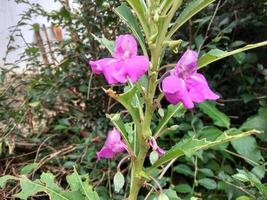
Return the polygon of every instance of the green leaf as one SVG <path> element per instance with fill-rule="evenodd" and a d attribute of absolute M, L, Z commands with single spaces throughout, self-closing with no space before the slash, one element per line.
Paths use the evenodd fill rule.
<path fill-rule="evenodd" d="M 220 111 L 215 107 L 214 103 L 207 101 L 199 104 L 198 103 L 198 107 L 213 120 L 214 124 L 221 127 L 228 128 L 230 127 L 230 118 L 226 115 Z"/>
<path fill-rule="evenodd" d="M 20 182 L 21 191 L 13 196 L 21 199 L 25 199 L 25 200 L 39 192 L 44 192 L 49 195 L 50 199 L 57 200 L 75 200 L 79 199 L 94 200 L 100 200 L 96 192 L 92 191 L 92 186 L 89 185 L 88 178 L 83 176 L 84 180 L 82 181 L 80 177 L 74 169 L 74 174 L 67 176 L 67 182 L 69 183 L 71 191 L 65 191 L 54 182 L 55 176 L 50 173 L 42 173 L 41 178 L 34 181 L 32 181 L 25 176 L 16 177 L 10 176 L 6 176 L 0 177 L 0 187 L 4 187 L 5 183 L 10 180 L 15 180 Z"/>
<path fill-rule="evenodd" d="M 148 26 L 147 22 L 146 13 L 147 10 L 145 2 L 142 0 L 126 0 L 130 6 L 135 12 L 144 30 L 146 30 Z"/>
<path fill-rule="evenodd" d="M 195 15 L 212 3 L 217 0 L 193 0 L 193 1 L 189 3 L 179 16 L 174 23 L 174 24 L 168 34 L 167 38 L 171 38 L 174 33 L 183 25 Z"/>
<path fill-rule="evenodd" d="M 180 174 L 187 176 L 193 176 L 194 174 L 194 173 L 189 166 L 188 166 L 184 164 L 180 164 L 178 165 L 175 167 L 174 167 L 173 171 L 174 171 Z"/>
<path fill-rule="evenodd" d="M 247 179 L 247 182 L 248 181 L 254 184 L 258 183 L 261 184 L 261 182 L 259 178 L 257 176 L 250 172 L 246 170 L 243 170 L 237 169 L 239 177 L 241 177 L 241 174 L 246 176 L 243 176 L 244 180 L 244 182 L 246 181 L 245 179 Z M 244 177 L 248 177 L 246 178 Z"/>
<path fill-rule="evenodd" d="M 265 167 L 265 165 L 257 165 L 259 166 L 255 166 L 252 170 L 251 172 L 259 178 L 260 180 L 264 178 L 266 170 Z"/>
<path fill-rule="evenodd" d="M 43 188 L 41 184 L 37 182 L 33 182 L 29 180 L 26 179 L 26 176 L 25 179 L 20 180 L 20 183 L 21 191 L 13 196 L 21 199 L 25 199 L 26 200 L 27 198 L 32 196 L 39 192 L 44 191 L 48 193 L 52 193 L 56 200 L 66 200 L 68 199 L 63 197 L 56 191 L 51 191 L 47 188 Z M 57 199 L 56 195 L 60 196 Z M 60 198 L 61 197 L 63 198 Z"/>
<path fill-rule="evenodd" d="M 162 191 L 168 196 L 170 200 L 181 200 L 178 196 L 176 192 L 174 190 L 170 189 L 166 189 Z"/>
<path fill-rule="evenodd" d="M 206 168 L 202 168 L 202 169 L 197 170 L 202 173 L 208 177 L 213 177 L 214 175 L 213 171 L 210 169 Z"/>
<path fill-rule="evenodd" d="M 203 178 L 203 179 L 198 180 L 199 185 L 203 186 L 204 187 L 209 190 L 213 190 L 217 188 L 217 183 L 212 179 L 207 178 Z"/>
<path fill-rule="evenodd" d="M 158 200 L 169 200 L 169 197 L 164 193 L 162 191 L 158 197 Z"/>
<path fill-rule="evenodd" d="M 176 186 L 175 185 L 175 190 L 179 193 L 190 193 L 192 190 L 191 186 L 187 184 L 180 184 Z"/>
<path fill-rule="evenodd" d="M 249 182 L 249 178 L 244 174 L 240 173 L 238 173 L 232 176 L 232 177 L 242 182 Z"/>
<path fill-rule="evenodd" d="M 92 187 L 89 183 L 89 176 L 87 175 L 82 175 L 84 176 L 79 175 L 75 167 L 74 170 L 73 174 L 67 176 L 67 181 L 70 186 L 71 190 L 75 191 L 79 191 L 80 192 L 84 195 L 85 195 L 87 200 L 100 200 L 100 199 L 97 193 L 95 191 L 94 192 Z"/>
<path fill-rule="evenodd" d="M 247 196 L 241 196 L 236 199 L 237 200 L 251 200 L 251 198 Z"/>
<path fill-rule="evenodd" d="M 36 102 L 32 102 L 28 104 L 30 106 L 34 108 L 39 106 L 41 102 L 39 101 L 34 101 Z"/>
<path fill-rule="evenodd" d="M 17 178 L 13 176 L 9 175 L 4 176 L 0 177 L 0 188 L 4 188 L 7 181 L 8 182 L 10 180 L 17 180 Z"/>
<path fill-rule="evenodd" d="M 207 126 L 200 129 L 201 130 L 197 132 L 197 134 L 199 139 L 203 139 L 205 138 L 209 141 L 213 141 L 221 135 L 223 134 L 223 131 L 222 131 L 216 127 L 214 126 Z M 229 144 L 227 143 L 223 143 L 225 144 L 221 144 L 214 147 L 212 147 L 212 149 L 219 150 L 225 150 Z"/>
<path fill-rule="evenodd" d="M 234 55 L 233 55 L 238 64 L 242 65 L 245 61 L 246 59 L 246 53 L 242 52 L 238 53 Z"/>
<path fill-rule="evenodd" d="M 242 125 L 240 129 L 245 130 L 247 130 L 256 129 L 264 132 L 264 134 L 260 134 L 259 137 L 261 139 L 264 141 L 267 141 L 267 108 L 260 108 L 258 114 L 247 119 L 246 122 Z"/>
<path fill-rule="evenodd" d="M 199 68 L 201 68 L 207 65 L 224 58 L 237 54 L 241 52 L 243 52 L 252 49 L 260 47 L 265 46 L 267 45 L 267 41 L 265 41 L 263 42 L 256 43 L 254 44 L 246 45 L 245 47 L 234 50 L 229 52 L 218 49 L 215 49 L 211 50 L 206 54 L 201 57 L 198 62 Z"/>
<path fill-rule="evenodd" d="M 28 164 L 24 166 L 23 167 L 20 171 L 21 176 L 22 175 L 26 175 L 30 173 L 34 170 L 38 168 L 38 163 L 32 163 Z"/>
<path fill-rule="evenodd" d="M 236 152 L 245 157 L 249 159 L 245 159 L 248 163 L 253 164 L 248 160 L 251 160 L 255 162 L 259 162 L 261 160 L 262 156 L 256 141 L 254 137 L 245 137 L 247 138 L 242 138 L 238 140 L 232 141 L 231 142 L 231 143 L 233 147 L 236 151 Z"/>
<path fill-rule="evenodd" d="M 165 111 L 164 116 L 160 121 L 155 131 L 155 135 L 158 135 L 166 126 L 170 120 L 174 115 L 182 116 L 185 112 L 186 111 L 183 106 L 182 104 L 178 104 L 176 105 L 169 105 L 166 112 Z"/>
<path fill-rule="evenodd" d="M 101 45 L 105 46 L 110 53 L 111 54 L 113 54 L 114 50 L 115 43 L 113 42 L 115 41 L 112 41 L 108 40 L 104 35 L 102 38 L 98 37 L 92 33 L 91 34 L 95 40 L 99 42 Z"/>
<path fill-rule="evenodd" d="M 122 189 L 125 183 L 125 179 L 122 173 L 121 172 L 117 172 L 114 177 L 114 184 L 115 192 L 119 193 L 121 189 Z"/>
<path fill-rule="evenodd" d="M 53 175 L 50 173 L 43 173 L 41 176 L 41 182 L 40 180 L 32 181 L 30 180 L 26 177 L 22 177 L 18 180 L 20 180 L 21 191 L 13 196 L 15 196 L 15 197 L 26 200 L 28 197 L 33 196 L 37 193 L 42 191 L 46 193 L 50 196 L 51 199 L 56 200 L 71 200 L 65 196 L 64 195 L 63 191 L 59 188 L 59 186 L 54 183 L 54 175 Z"/>
<path fill-rule="evenodd" d="M 147 55 L 146 45 L 145 44 L 145 40 L 143 36 L 143 34 L 138 23 L 138 22 L 135 17 L 132 13 L 131 9 L 127 6 L 124 4 L 122 4 L 122 5 L 116 8 L 115 7 L 115 12 L 129 27 L 139 42 L 140 45 L 142 49 L 144 54 Z"/>
<path fill-rule="evenodd" d="M 155 163 L 151 168 L 155 168 L 158 167 L 167 162 L 180 157 L 184 155 L 189 156 L 191 156 L 198 151 L 201 150 L 207 149 L 215 146 L 221 144 L 234 140 L 235 140 L 254 134 L 259 134 L 260 132 L 256 130 L 253 130 L 246 132 L 241 133 L 232 130 L 228 132 L 225 132 L 215 140 L 213 141 L 208 141 L 205 139 L 201 139 L 201 140 L 189 137 L 184 139 L 177 144 L 168 151 L 157 161 Z"/>
<path fill-rule="evenodd" d="M 267 196 L 267 186 L 263 184 L 257 183 L 255 184 L 256 186 L 263 196 L 264 197 L 266 198 Z"/>
<path fill-rule="evenodd" d="M 106 90 L 105 91 L 106 94 L 114 99 L 123 105 L 127 110 L 130 114 L 133 119 L 133 121 L 137 124 L 139 124 L 141 120 L 140 119 L 140 114 L 138 108 L 133 106 L 132 103 L 132 99 L 134 99 L 136 94 L 137 94 L 138 90 L 137 85 L 136 85 L 131 88 L 131 89 L 124 93 L 119 95 L 114 92 L 114 91 L 110 89 Z"/>

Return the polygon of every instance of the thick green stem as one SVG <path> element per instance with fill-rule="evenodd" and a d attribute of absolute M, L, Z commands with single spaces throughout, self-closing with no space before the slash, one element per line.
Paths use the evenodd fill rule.
<path fill-rule="evenodd" d="M 140 175 L 143 171 L 143 167 L 144 163 L 149 147 L 147 143 L 148 138 L 152 135 L 151 126 L 152 117 L 155 110 L 154 101 L 157 85 L 158 71 L 160 64 L 161 57 L 163 53 L 164 49 L 163 44 L 164 44 L 165 36 L 168 30 L 168 26 L 171 19 L 174 14 L 174 10 L 180 5 L 177 2 L 172 9 L 169 17 L 164 24 L 162 28 L 163 28 L 158 36 L 157 40 L 152 44 L 150 44 L 151 58 L 152 67 L 149 72 L 149 81 L 148 86 L 145 97 L 145 112 L 143 121 L 140 126 L 137 130 L 138 137 L 140 141 L 139 145 L 140 149 L 137 157 L 133 158 L 132 163 L 131 181 L 130 194 L 127 200 L 135 200 L 138 198 L 138 194 L 144 182 L 144 178 Z M 149 40 L 149 37 L 146 38 Z"/>
<path fill-rule="evenodd" d="M 142 177 L 141 178 L 141 174 L 143 170 L 144 161 L 148 150 L 148 147 L 145 140 L 142 137 L 142 141 L 140 145 L 141 146 L 140 151 L 138 155 L 132 162 L 131 181 L 130 194 L 128 198 L 128 200 L 136 200 L 138 196 L 138 194 L 144 181 Z"/>
<path fill-rule="evenodd" d="M 154 98 L 157 85 L 157 79 L 158 73 L 157 71 L 161 53 L 161 50 L 155 50 L 155 49 L 151 51 L 151 53 L 152 69 L 156 69 L 150 73 L 149 82 L 149 83 L 146 96 L 146 106 L 144 120 L 141 126 L 141 129 L 137 129 L 141 131 L 136 134 L 139 134 L 140 144 L 140 150 L 137 156 L 137 157 L 132 160 L 132 169 L 130 194 L 128 198 L 128 200 L 136 200 L 138 196 L 138 194 L 144 182 L 144 179 L 140 176 L 143 169 L 144 161 L 146 157 L 149 147 L 147 143 L 147 140 L 152 133 L 151 128 L 150 129 L 151 125 L 152 118 L 154 111 Z"/>

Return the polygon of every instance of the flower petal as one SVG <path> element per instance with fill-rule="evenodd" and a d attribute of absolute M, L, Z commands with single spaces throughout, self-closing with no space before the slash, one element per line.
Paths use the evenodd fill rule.
<path fill-rule="evenodd" d="M 155 138 L 153 137 L 151 137 L 148 141 L 149 144 L 153 150 L 154 151 L 156 151 L 160 157 L 162 155 L 165 153 L 165 150 L 164 150 L 160 147 L 158 145 Z"/>
<path fill-rule="evenodd" d="M 186 80 L 187 87 L 189 91 L 190 98 L 191 98 L 193 102 L 200 103 L 206 100 L 215 100 L 219 98 L 219 96 L 212 91 L 209 87 L 206 79 L 203 75 L 199 73 L 195 73 L 195 74 L 191 76 L 187 79 Z"/>
<path fill-rule="evenodd" d="M 198 53 L 194 51 L 190 50 L 187 50 L 182 56 L 178 62 L 175 68 L 178 76 L 181 77 L 186 77 L 191 75 L 197 71 L 197 66 Z"/>
<path fill-rule="evenodd" d="M 100 74 L 104 72 L 103 71 L 104 66 L 108 66 L 110 63 L 111 62 L 115 59 L 111 58 L 105 58 L 103 59 L 102 59 L 94 61 L 89 61 L 89 64 L 91 67 L 92 72 L 96 74 Z"/>
<path fill-rule="evenodd" d="M 164 153 L 165 155 L 165 150 L 164 150 L 160 147 L 158 145 L 157 152 L 159 156 L 162 156 Z"/>
<path fill-rule="evenodd" d="M 126 82 L 126 77 L 125 73 L 122 72 L 122 62 L 117 59 L 111 58 L 105 58 L 103 59 L 102 59 L 94 61 L 90 61 L 89 63 L 91 67 L 93 73 L 98 74 L 102 74 L 104 75 L 106 80 L 109 84 L 113 84 L 121 82 Z"/>
<path fill-rule="evenodd" d="M 97 155 L 97 159 L 99 160 L 103 158 L 107 158 L 109 159 L 114 157 L 116 153 L 114 153 L 111 149 L 103 147 L 100 151 L 96 153 Z"/>
<path fill-rule="evenodd" d="M 147 57 L 143 56 L 135 56 L 130 58 L 126 60 L 125 59 L 124 67 L 127 75 L 133 83 L 137 81 L 148 71 L 149 65 L 149 61 Z"/>
<path fill-rule="evenodd" d="M 173 75 L 166 77 L 162 82 L 162 88 L 165 96 L 167 100 L 171 103 L 175 105 L 180 102 L 182 102 L 186 108 L 190 109 L 194 107 L 194 105 L 188 93 L 184 80 L 174 75 Z"/>
<path fill-rule="evenodd" d="M 125 34 L 127 35 L 121 35 L 116 39 L 115 44 L 115 50 L 113 56 L 116 58 L 122 59 L 126 59 L 137 55 L 137 43 L 133 35 Z"/>
<path fill-rule="evenodd" d="M 126 146 L 121 138 L 121 136 L 119 132 L 114 128 L 113 130 L 108 132 L 108 135 L 104 145 L 102 148 L 97 154 L 98 159 L 105 158 L 114 158 L 117 153 L 121 153 L 125 151 L 126 150 Z"/>

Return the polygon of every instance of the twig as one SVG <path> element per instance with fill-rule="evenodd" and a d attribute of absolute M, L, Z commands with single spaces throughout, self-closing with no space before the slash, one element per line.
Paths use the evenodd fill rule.
<path fill-rule="evenodd" d="M 168 170 L 173 164 L 176 160 L 178 158 L 176 158 L 172 160 L 168 163 L 169 164 L 165 166 L 159 177 L 159 179 L 162 179 L 165 174 Z"/>
<path fill-rule="evenodd" d="M 227 184 L 232 186 L 245 193 L 250 196 L 254 199 L 256 198 L 254 195 L 247 191 L 243 188 L 232 183 L 227 181 L 223 180 L 216 176 L 214 176 L 215 178 L 224 182 Z"/>
<path fill-rule="evenodd" d="M 92 80 L 93 76 L 93 73 L 91 73 L 89 79 L 88 83 L 87 94 L 86 98 L 88 101 L 90 97 L 91 85 Z"/>
<path fill-rule="evenodd" d="M 211 26 L 220 7 L 221 1 L 222 0 L 219 0 L 216 7 L 212 17 L 209 23 L 208 27 L 206 31 L 205 36 L 203 40 L 198 49 L 198 52 L 199 54 L 202 47 L 205 43 L 206 39 L 207 41 L 209 31 L 210 31 Z"/>
<path fill-rule="evenodd" d="M 120 169 L 122 164 L 126 161 L 130 159 L 131 157 L 132 156 L 128 155 L 122 159 L 119 163 L 117 167 L 117 171 L 119 172 L 122 170 Z"/>
<path fill-rule="evenodd" d="M 64 155 L 69 153 L 75 150 L 76 148 L 76 146 L 72 145 L 70 146 L 69 146 L 60 150 L 49 155 L 40 160 L 40 161 L 37 168 L 34 170 L 32 174 L 33 174 L 46 163 L 56 157 L 61 154 Z"/>
<path fill-rule="evenodd" d="M 156 188 L 154 188 L 156 187 L 151 184 L 147 183 L 145 183 L 146 186 L 150 186 L 151 188 L 150 192 L 147 194 L 144 200 L 148 200 L 149 197 L 153 191 L 154 190 L 156 192 L 158 192 Z"/>
<path fill-rule="evenodd" d="M 50 139 L 56 135 L 52 135 L 52 136 L 47 137 L 39 146 L 37 150 L 36 155 L 34 161 L 34 163 L 36 163 L 38 158 L 39 153 L 42 146 Z"/>
<path fill-rule="evenodd" d="M 258 163 L 246 157 L 236 153 L 228 150 L 226 148 L 224 151 L 235 156 L 239 157 L 252 163 L 257 166 L 260 165 Z"/>
<path fill-rule="evenodd" d="M 160 184 L 157 179 L 156 179 L 152 176 L 150 176 L 150 177 L 155 183 L 160 190 L 161 192 L 163 190 Z"/>

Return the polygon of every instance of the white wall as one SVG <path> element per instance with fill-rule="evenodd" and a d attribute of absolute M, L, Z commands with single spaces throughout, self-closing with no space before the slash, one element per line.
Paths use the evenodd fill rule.
<path fill-rule="evenodd" d="M 19 14 L 24 11 L 27 10 L 27 6 L 23 4 L 18 4 L 14 3 L 14 0 L 0 0 L 0 66 L 4 65 L 3 64 L 3 60 L 2 60 L 5 54 L 6 48 L 7 42 L 8 44 L 9 32 L 9 27 L 12 26 L 16 25 L 20 18 Z M 59 3 L 55 3 L 54 0 L 30 0 L 30 2 L 34 3 L 38 3 L 44 7 L 47 11 L 57 10 L 60 6 Z M 22 31 L 23 35 L 27 42 L 32 42 L 33 40 L 33 31 L 31 31 L 31 27 L 30 26 L 22 28 Z M 50 22 L 49 24 L 43 17 L 32 18 L 31 24 L 38 23 L 41 25 L 46 24 L 46 26 L 50 26 Z M 22 48 L 21 50 L 17 50 L 11 54 L 8 58 L 8 61 L 12 62 L 13 61 L 17 60 L 22 51 Z M 16 40 L 16 44 L 20 46 L 25 46 L 23 41 L 21 38 L 20 40 Z"/>

